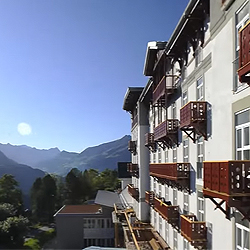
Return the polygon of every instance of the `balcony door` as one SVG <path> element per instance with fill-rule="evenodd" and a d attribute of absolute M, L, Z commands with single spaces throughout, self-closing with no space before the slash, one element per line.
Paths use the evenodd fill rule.
<path fill-rule="evenodd" d="M 250 109 L 247 110 L 239 113 L 235 115 L 235 120 L 236 128 L 235 126 L 236 132 L 235 130 L 236 148 L 236 160 L 250 160 Z"/>

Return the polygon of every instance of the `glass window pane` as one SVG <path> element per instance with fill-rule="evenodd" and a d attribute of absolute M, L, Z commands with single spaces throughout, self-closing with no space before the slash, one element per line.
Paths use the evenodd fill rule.
<path fill-rule="evenodd" d="M 246 123 L 250 121 L 250 110 L 248 110 L 246 111 L 241 113 L 237 115 L 236 116 L 236 126 L 239 125 Z"/>
<path fill-rule="evenodd" d="M 250 140 L 249 133 L 249 127 L 245 127 L 244 130 L 244 146 L 250 145 L 249 144 L 249 138 Z"/>
<path fill-rule="evenodd" d="M 241 160 L 242 159 L 241 154 L 242 156 L 242 152 L 241 151 L 237 151 L 237 160 Z"/>
<path fill-rule="evenodd" d="M 240 129 L 236 131 L 236 139 L 237 143 L 236 141 L 237 148 L 241 148 L 242 146 L 242 136 L 241 138 L 242 130 Z"/>
<path fill-rule="evenodd" d="M 241 229 L 237 228 L 237 244 L 238 246 L 242 246 L 241 235 Z"/>
<path fill-rule="evenodd" d="M 244 160 L 250 160 L 250 150 L 244 150 L 244 154 L 243 152 L 244 156 Z"/>
<path fill-rule="evenodd" d="M 244 230 L 243 233 L 244 231 L 243 235 L 244 233 L 244 240 L 243 238 L 244 242 L 244 249 L 249 249 L 249 232 Z"/>

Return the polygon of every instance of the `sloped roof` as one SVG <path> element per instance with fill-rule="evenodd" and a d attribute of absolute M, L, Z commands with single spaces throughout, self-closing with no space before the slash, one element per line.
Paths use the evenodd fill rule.
<path fill-rule="evenodd" d="M 66 205 L 60 210 L 59 210 L 57 214 L 93 214 L 100 213 L 101 210 L 101 206 L 97 204 L 93 204 L 89 205 Z"/>
<path fill-rule="evenodd" d="M 114 207 L 115 202 L 116 203 L 120 203 L 120 199 L 118 194 L 117 193 L 103 190 L 98 190 L 98 192 L 95 199 L 95 203 L 101 205 L 109 207 Z"/>
<path fill-rule="evenodd" d="M 141 93 L 143 89 L 143 87 L 128 87 L 128 88 L 125 95 L 124 100 L 123 109 L 126 111 L 130 111 L 131 113 L 134 109 Z"/>

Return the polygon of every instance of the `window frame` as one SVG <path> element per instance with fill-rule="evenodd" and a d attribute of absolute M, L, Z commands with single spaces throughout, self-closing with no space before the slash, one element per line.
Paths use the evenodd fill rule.
<path fill-rule="evenodd" d="M 197 217 L 199 221 L 205 221 L 205 201 L 202 191 L 199 191 L 198 189 L 197 194 Z"/>
<path fill-rule="evenodd" d="M 204 80 L 202 75 L 201 77 L 199 77 L 196 81 L 196 93 L 197 101 L 203 101 L 204 99 Z"/>
<path fill-rule="evenodd" d="M 238 223 L 236 223 L 235 226 L 235 238 L 236 250 L 249 250 L 250 248 L 250 244 L 249 240 L 250 236 L 250 229 L 247 227 Z M 248 247 L 243 246 L 243 245 L 245 242 L 245 231 L 248 235 Z M 241 230 L 241 237 L 240 242 L 241 240 L 241 245 L 238 245 L 238 230 Z"/>
<path fill-rule="evenodd" d="M 250 121 L 250 117 L 248 121 L 240 124 L 238 125 L 236 125 L 236 120 L 237 116 L 245 112 L 247 112 L 249 116 L 250 116 L 250 110 L 249 108 L 236 113 L 235 114 L 235 159 L 238 160 L 250 160 Z M 248 144 L 246 145 L 244 145 L 245 140 L 245 136 L 244 132 L 247 127 L 248 129 Z M 241 146 L 239 147 L 238 148 L 239 138 L 238 131 L 242 131 L 240 133 L 240 141 Z M 244 155 L 247 151 L 249 152 L 248 155 L 249 153 L 248 157 L 246 157 Z M 239 156 L 240 154 L 240 158 Z"/>
<path fill-rule="evenodd" d="M 246 83 L 241 83 L 239 80 L 237 71 L 239 67 L 239 51 L 240 47 L 239 40 L 239 30 L 248 22 L 250 18 L 248 12 L 239 22 L 237 19 L 238 14 L 246 7 L 249 2 L 250 1 L 246 1 L 235 13 L 235 46 L 234 50 L 235 52 L 235 58 L 233 62 L 234 66 L 234 84 L 233 89 L 235 93 L 239 92 L 247 87 L 249 85 Z"/>

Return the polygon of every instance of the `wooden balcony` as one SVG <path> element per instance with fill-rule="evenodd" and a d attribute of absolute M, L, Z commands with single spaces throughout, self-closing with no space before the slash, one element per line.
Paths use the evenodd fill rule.
<path fill-rule="evenodd" d="M 179 221 L 180 215 L 179 210 L 179 206 L 176 206 L 168 205 L 160 199 L 155 197 L 154 198 L 154 203 L 153 201 L 154 207 L 154 208 L 164 219 L 168 221 L 168 223 L 175 227 L 178 227 L 179 229 Z"/>
<path fill-rule="evenodd" d="M 239 43 L 240 47 L 239 54 L 239 66 L 238 73 L 240 82 L 248 82 L 246 83 L 250 84 L 250 22 L 249 22 L 240 30 L 239 35 Z"/>
<path fill-rule="evenodd" d="M 131 196 L 138 201 L 139 199 L 139 192 L 138 188 L 136 188 L 132 185 L 134 184 L 128 184 L 128 191 Z"/>
<path fill-rule="evenodd" d="M 165 103 L 166 96 L 172 94 L 176 88 L 175 82 L 175 78 L 177 78 L 173 75 L 169 75 L 167 76 L 163 76 L 159 82 L 160 83 L 155 83 L 157 84 L 154 90 L 153 91 L 153 105 L 155 104 L 161 100 L 163 100 L 164 101 L 160 103 Z"/>
<path fill-rule="evenodd" d="M 130 140 L 128 143 L 128 150 L 135 155 L 136 153 L 136 141 L 134 141 Z"/>
<path fill-rule="evenodd" d="M 146 133 L 145 136 L 145 146 L 149 148 L 148 149 L 152 152 L 155 152 L 156 148 L 156 144 L 154 138 L 154 133 Z"/>
<path fill-rule="evenodd" d="M 206 141 L 207 139 L 207 102 L 201 101 L 190 101 L 180 109 L 180 129 L 188 135 L 193 141 L 194 143 L 196 140 L 196 135 L 200 135 L 204 137 Z"/>
<path fill-rule="evenodd" d="M 146 191 L 145 194 L 145 202 L 149 204 L 150 206 L 154 205 L 154 192 L 152 191 Z"/>
<path fill-rule="evenodd" d="M 159 179 L 159 181 L 168 184 L 166 185 L 174 186 L 180 190 L 186 190 L 190 192 L 190 163 L 159 163 L 157 164 L 150 164 L 150 175 L 155 177 Z"/>
<path fill-rule="evenodd" d="M 179 123 L 178 119 L 168 119 L 166 120 L 158 125 L 158 126 L 154 128 L 154 139 L 158 145 L 164 148 L 166 147 L 170 148 L 178 144 L 178 133 Z"/>
<path fill-rule="evenodd" d="M 218 208 L 225 214 L 227 218 L 230 218 L 230 212 L 229 207 L 234 207 L 242 213 L 245 217 L 245 218 L 250 220 L 249 213 L 250 215 L 250 161 L 220 161 L 216 162 L 203 162 L 204 170 L 204 182 L 203 193 L 205 198 L 209 198 L 216 206 Z M 221 199 L 221 202 L 219 203 L 214 199 L 217 198 Z M 222 205 L 225 201 L 226 205 L 226 209 L 223 208 Z"/>
<path fill-rule="evenodd" d="M 204 222 L 197 221 L 196 216 L 194 215 L 181 215 L 181 232 L 182 236 L 186 238 L 194 247 L 201 249 L 206 249 L 207 241 L 207 232 L 206 223 Z"/>
<path fill-rule="evenodd" d="M 127 165 L 127 169 L 128 171 L 132 176 L 139 177 L 139 169 L 138 164 L 128 163 Z"/>

